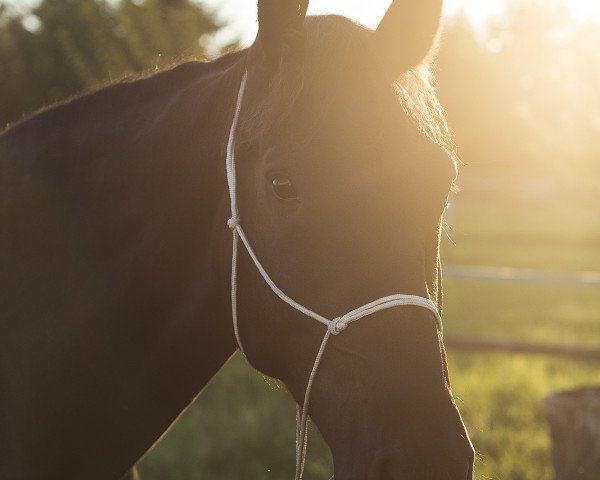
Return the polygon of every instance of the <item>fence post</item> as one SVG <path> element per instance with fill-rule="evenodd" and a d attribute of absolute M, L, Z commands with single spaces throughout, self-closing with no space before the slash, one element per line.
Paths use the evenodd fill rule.
<path fill-rule="evenodd" d="M 573 390 L 553 393 L 545 397 L 545 403 L 553 445 L 552 452 L 554 466 L 556 474 L 556 480 L 600 480 L 600 387 L 584 387 Z"/>

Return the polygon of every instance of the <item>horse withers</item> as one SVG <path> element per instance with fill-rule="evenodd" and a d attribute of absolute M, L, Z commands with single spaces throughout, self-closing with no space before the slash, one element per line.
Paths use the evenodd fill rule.
<path fill-rule="evenodd" d="M 421 297 L 441 308 L 439 253 L 440 223 L 447 195 L 455 175 L 455 163 L 444 147 L 447 130 L 426 69 L 440 21 L 441 1 L 394 1 L 376 31 L 369 31 L 339 16 L 305 17 L 307 1 L 259 0 L 257 41 L 249 48 L 208 63 L 190 62 L 146 78 L 122 82 L 40 112 L 0 134 L 0 387 L 0 479 L 118 479 L 155 442 L 237 348 L 232 323 L 230 201 L 224 160 L 242 77 L 248 79 L 235 136 L 238 215 L 256 255 L 274 282 L 299 304 L 332 319 L 373 300 L 398 293 Z M 431 312 L 414 305 L 384 309 L 353 324 L 329 340 L 314 378 L 309 412 L 332 450 L 336 479 L 466 480 L 472 478 L 473 450 L 450 390 L 441 332 Z M 264 281 L 247 252 L 239 250 L 237 272 L 237 329 L 247 357 L 256 368 L 283 381 L 300 404 L 326 327 L 284 303 Z"/>

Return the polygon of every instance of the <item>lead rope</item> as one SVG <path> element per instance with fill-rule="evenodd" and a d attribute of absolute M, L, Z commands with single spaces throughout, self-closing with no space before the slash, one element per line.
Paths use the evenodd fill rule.
<path fill-rule="evenodd" d="M 312 386 L 329 338 L 339 334 L 346 329 L 349 324 L 362 318 L 383 310 L 399 306 L 416 306 L 428 309 L 434 314 L 438 329 L 442 331 L 441 317 L 435 305 L 430 299 L 413 295 L 399 294 L 383 297 L 353 310 L 340 317 L 330 320 L 314 312 L 300 304 L 285 294 L 272 280 L 258 259 L 241 225 L 237 201 L 235 158 L 235 137 L 247 81 L 247 71 L 245 71 L 241 81 L 236 103 L 235 111 L 229 135 L 227 146 L 226 163 L 227 177 L 231 206 L 231 217 L 227 223 L 233 236 L 231 282 L 231 300 L 234 331 L 240 350 L 244 352 L 238 327 L 237 308 L 237 268 L 238 244 L 240 239 L 264 280 L 274 293 L 283 301 L 293 308 L 311 318 L 323 324 L 327 327 L 307 383 L 302 408 L 297 404 L 296 417 L 296 461 L 295 480 L 302 480 L 306 455 L 308 410 Z"/>

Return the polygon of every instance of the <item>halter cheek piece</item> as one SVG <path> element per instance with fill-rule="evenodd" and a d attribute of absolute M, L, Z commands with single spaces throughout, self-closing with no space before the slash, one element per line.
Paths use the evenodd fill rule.
<path fill-rule="evenodd" d="M 332 320 L 326 318 L 298 303 L 288 296 L 275 284 L 259 261 L 241 225 L 237 204 L 235 158 L 235 136 L 247 80 L 247 72 L 245 72 L 241 81 L 234 115 L 228 141 L 226 161 L 227 176 L 231 205 L 231 218 L 227 223 L 233 234 L 231 289 L 232 312 L 234 331 L 239 346 L 243 353 L 242 344 L 238 328 L 237 313 L 237 255 L 239 239 L 241 240 L 259 272 L 272 291 L 285 303 L 309 317 L 325 325 L 327 328 L 311 371 L 305 393 L 303 405 L 297 407 L 296 426 L 296 465 L 295 480 L 301 480 L 305 461 L 307 440 L 307 419 L 310 394 L 313 382 L 328 341 L 332 335 L 338 335 L 347 328 L 350 323 L 385 309 L 400 306 L 417 306 L 427 309 L 433 313 L 438 327 L 441 331 L 441 317 L 434 303 L 429 299 L 415 295 L 397 294 L 381 298 L 357 308 L 343 315 Z"/>

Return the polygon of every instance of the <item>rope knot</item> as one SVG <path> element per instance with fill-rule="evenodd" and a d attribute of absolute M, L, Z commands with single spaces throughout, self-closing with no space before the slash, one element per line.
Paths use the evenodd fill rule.
<path fill-rule="evenodd" d="M 331 321 L 328 326 L 328 329 L 332 336 L 333 335 L 337 335 L 346 329 L 348 325 L 346 321 L 344 321 L 342 317 L 338 317 Z"/>
<path fill-rule="evenodd" d="M 228 220 L 227 223 L 228 227 L 233 231 L 237 229 L 237 228 L 240 224 L 240 220 L 239 216 L 234 216 Z"/>

